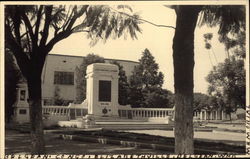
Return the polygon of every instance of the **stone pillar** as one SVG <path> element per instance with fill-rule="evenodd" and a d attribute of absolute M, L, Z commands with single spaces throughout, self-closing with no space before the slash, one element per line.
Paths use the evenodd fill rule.
<path fill-rule="evenodd" d="M 118 72 L 119 74 L 118 66 L 112 64 L 100 63 L 95 63 L 88 66 L 87 69 L 86 77 L 87 81 L 87 90 L 86 94 L 88 106 L 88 114 L 92 114 L 96 117 L 103 117 L 101 116 L 110 117 L 118 117 Z"/>

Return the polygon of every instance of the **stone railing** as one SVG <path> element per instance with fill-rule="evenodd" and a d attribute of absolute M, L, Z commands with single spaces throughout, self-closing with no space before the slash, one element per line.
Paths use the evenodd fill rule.
<path fill-rule="evenodd" d="M 43 114 L 46 114 L 58 116 L 67 116 L 69 115 L 69 111 L 68 106 L 43 106 L 42 109 Z"/>
<path fill-rule="evenodd" d="M 70 119 L 74 119 L 85 116 L 87 113 L 87 108 L 74 107 L 64 106 L 43 106 L 42 109 L 43 114 L 46 116 L 46 115 L 51 116 L 68 116 L 69 118 Z"/>
<path fill-rule="evenodd" d="M 173 114 L 173 109 L 171 108 L 133 108 L 124 106 L 119 106 L 118 109 L 118 113 L 120 118 L 136 119 L 151 118 L 163 118 L 174 115 Z M 70 120 L 71 119 L 74 119 L 82 117 L 86 115 L 87 113 L 87 108 L 85 107 L 81 107 L 77 105 L 69 106 L 43 106 L 43 114 L 47 114 L 51 116 L 68 116 Z"/>
<path fill-rule="evenodd" d="M 171 108 L 125 108 L 119 107 L 118 112 L 120 117 L 123 118 L 130 118 L 134 119 L 145 118 L 163 118 L 174 115 L 173 114 L 173 109 Z"/>

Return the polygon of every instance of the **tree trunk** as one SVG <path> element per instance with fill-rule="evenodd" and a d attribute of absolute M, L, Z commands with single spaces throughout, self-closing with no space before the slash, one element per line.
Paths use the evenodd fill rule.
<path fill-rule="evenodd" d="M 175 154 L 194 154 L 193 135 L 193 79 L 194 57 L 194 32 L 196 25 L 198 14 L 200 10 L 200 6 L 179 6 L 175 9 L 177 14 L 175 35 L 173 41 L 173 52 L 174 68 L 175 106 Z"/>
<path fill-rule="evenodd" d="M 41 80 L 41 76 L 43 65 L 45 58 L 39 57 L 37 57 L 33 59 L 32 58 L 31 65 L 29 72 L 30 74 L 27 79 L 28 85 L 29 99 L 28 99 L 30 111 L 31 132 L 31 154 L 44 154 L 45 152 L 45 148 L 43 128 L 42 109 L 42 95 Z"/>

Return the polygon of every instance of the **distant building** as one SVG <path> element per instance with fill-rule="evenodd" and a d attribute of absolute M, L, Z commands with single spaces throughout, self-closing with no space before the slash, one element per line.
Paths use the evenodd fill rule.
<path fill-rule="evenodd" d="M 43 104 L 45 105 L 49 105 L 53 104 L 53 100 L 56 87 L 60 89 L 59 93 L 61 98 L 66 101 L 71 102 L 75 100 L 76 94 L 76 74 L 75 70 L 76 66 L 80 66 L 82 62 L 83 58 L 82 56 L 71 56 L 67 55 L 49 54 L 46 59 L 43 70 L 41 78 L 42 78 L 42 94 Z M 110 61 L 115 61 L 122 65 L 124 70 L 125 70 L 127 77 L 130 77 L 135 66 L 139 64 L 138 62 L 125 60 L 109 59 L 105 59 L 106 64 L 112 62 Z"/>

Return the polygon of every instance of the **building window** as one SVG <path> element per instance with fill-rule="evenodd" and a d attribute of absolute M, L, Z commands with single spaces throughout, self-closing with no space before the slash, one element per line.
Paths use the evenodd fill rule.
<path fill-rule="evenodd" d="M 27 113 L 26 109 L 20 109 L 19 112 L 19 114 L 26 114 Z"/>
<path fill-rule="evenodd" d="M 54 84 L 67 85 L 74 85 L 74 72 L 63 72 L 55 71 L 54 74 Z"/>
<path fill-rule="evenodd" d="M 111 81 L 106 81 L 100 80 L 99 83 L 99 101 L 106 102 L 111 102 Z"/>
<path fill-rule="evenodd" d="M 26 94 L 25 90 L 21 90 L 20 93 L 20 100 L 24 101 L 25 99 L 25 94 Z"/>

